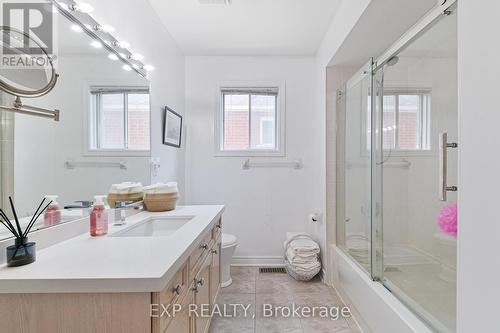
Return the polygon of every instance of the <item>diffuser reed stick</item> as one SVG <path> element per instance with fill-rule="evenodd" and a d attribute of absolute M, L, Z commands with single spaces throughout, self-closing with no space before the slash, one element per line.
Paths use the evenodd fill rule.
<path fill-rule="evenodd" d="M 28 235 L 36 221 L 52 202 L 51 200 L 44 207 L 45 197 L 40 203 L 23 232 L 17 214 L 12 198 L 9 196 L 9 200 L 13 215 L 15 224 L 11 221 L 2 209 L 0 209 L 0 222 L 14 235 L 15 239 L 14 245 L 9 246 L 6 248 L 7 256 L 7 266 L 11 267 L 20 266 L 32 263 L 36 260 L 36 242 L 28 242 Z"/>
<path fill-rule="evenodd" d="M 13 213 L 17 228 L 19 236 L 20 235 L 22 235 L 22 231 L 21 228 L 17 215 L 13 202 L 11 197 L 9 195 L 9 199 L 11 207 Z"/>
<path fill-rule="evenodd" d="M 41 201 L 38 207 L 23 232 L 15 208 L 13 201 L 11 197 L 9 197 L 9 200 L 12 211 L 14 217 L 15 225 L 14 225 L 2 209 L 0 209 L 0 221 L 14 236 L 16 240 L 16 244 L 23 244 L 26 242 L 28 234 L 32 228 L 34 224 L 40 216 L 48 207 L 53 201 L 49 201 L 43 208 L 41 208 L 45 202 L 45 198 Z"/>

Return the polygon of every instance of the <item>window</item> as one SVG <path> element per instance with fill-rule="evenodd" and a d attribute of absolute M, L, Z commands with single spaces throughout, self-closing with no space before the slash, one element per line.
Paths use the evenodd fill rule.
<path fill-rule="evenodd" d="M 221 107 L 219 121 L 219 144 L 218 151 L 224 155 L 276 155 L 282 153 L 282 136 L 279 94 L 279 88 L 221 88 Z"/>
<path fill-rule="evenodd" d="M 148 89 L 140 88 L 109 88 L 95 87 L 90 90 L 91 98 L 91 102 L 89 128 L 89 151 L 149 152 L 150 148 L 150 108 L 149 93 Z"/>
<path fill-rule="evenodd" d="M 409 151 L 422 151 L 431 149 L 430 140 L 430 91 L 401 91 L 388 91 L 384 92 L 383 103 L 383 144 L 384 150 Z"/>

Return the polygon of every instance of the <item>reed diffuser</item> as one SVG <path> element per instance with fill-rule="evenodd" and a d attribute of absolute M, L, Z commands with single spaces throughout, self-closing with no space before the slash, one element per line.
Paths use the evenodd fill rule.
<path fill-rule="evenodd" d="M 36 221 L 44 211 L 45 211 L 52 201 L 51 201 L 42 208 L 45 201 L 45 197 L 41 202 L 23 232 L 11 197 L 9 197 L 10 204 L 15 222 L 15 225 L 13 224 L 2 209 L 0 209 L 0 222 L 15 236 L 15 244 L 7 247 L 7 266 L 12 267 L 25 265 L 34 262 L 36 259 L 36 242 L 28 242 L 28 234 Z"/>

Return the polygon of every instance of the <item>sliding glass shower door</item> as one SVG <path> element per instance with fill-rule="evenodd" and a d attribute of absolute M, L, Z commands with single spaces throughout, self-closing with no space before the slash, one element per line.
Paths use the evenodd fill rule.
<path fill-rule="evenodd" d="M 375 280 L 380 282 L 436 332 L 455 332 L 456 301 L 457 168 L 459 147 L 457 124 L 457 42 L 456 13 L 448 10 L 445 15 L 424 27 L 381 64 L 371 61 L 347 83 L 337 96 L 338 115 L 337 154 L 337 244 Z"/>
<path fill-rule="evenodd" d="M 337 234 L 339 238 L 338 242 L 353 259 L 364 269 L 368 272 L 372 270 L 371 231 L 371 157 L 371 121 L 372 61 L 370 61 L 355 77 L 347 82 L 344 88 L 338 92 L 337 100 L 343 112 L 338 112 L 337 169 L 337 220 L 343 222 L 337 224 Z"/>
<path fill-rule="evenodd" d="M 380 198 L 374 197 L 375 201 L 383 201 L 382 209 L 383 223 L 381 230 L 384 239 L 373 245 L 382 249 L 379 276 L 384 285 L 435 329 L 440 332 L 455 332 L 456 278 L 456 229 L 457 139 L 457 61 L 456 14 L 441 19 L 398 53 L 384 66 L 376 71 L 375 75 L 382 77 L 381 86 L 382 93 L 380 135 L 384 145 L 374 169 L 381 168 Z"/>

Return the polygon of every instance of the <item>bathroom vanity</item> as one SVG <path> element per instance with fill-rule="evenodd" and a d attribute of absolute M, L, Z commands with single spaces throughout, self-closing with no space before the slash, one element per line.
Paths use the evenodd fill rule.
<path fill-rule="evenodd" d="M 60 242 L 38 251 L 37 261 L 30 265 L 14 268 L 0 265 L 0 332 L 134 332 L 207 333 L 210 323 L 210 316 L 196 316 L 194 309 L 201 314 L 201 307 L 213 305 L 220 286 L 220 255 L 223 206 L 182 206 L 173 211 L 158 213 L 142 212 L 128 218 L 124 226 L 110 226 L 108 235 L 92 238 L 87 233 Z"/>

